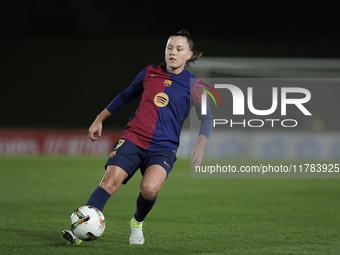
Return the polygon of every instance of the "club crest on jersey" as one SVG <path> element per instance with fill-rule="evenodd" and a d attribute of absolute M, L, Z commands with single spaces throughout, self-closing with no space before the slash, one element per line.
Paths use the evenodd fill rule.
<path fill-rule="evenodd" d="M 157 106 L 161 107 L 165 107 L 168 103 L 169 102 L 169 98 L 168 95 L 162 92 L 161 92 L 157 94 L 156 95 L 154 98 L 154 102 Z"/>
<path fill-rule="evenodd" d="M 172 81 L 170 80 L 165 80 L 163 83 L 164 86 L 166 87 L 170 87 L 172 85 Z"/>

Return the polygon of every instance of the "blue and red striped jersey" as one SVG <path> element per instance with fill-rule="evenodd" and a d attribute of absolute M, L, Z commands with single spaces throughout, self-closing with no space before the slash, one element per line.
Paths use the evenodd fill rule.
<path fill-rule="evenodd" d="M 180 135 L 183 123 L 188 116 L 191 108 L 195 106 L 196 111 L 201 122 L 200 134 L 204 135 L 208 138 L 212 128 L 212 116 L 209 107 L 207 103 L 207 115 L 201 115 L 201 94 L 204 93 L 201 89 L 195 89 L 195 87 L 205 87 L 201 79 L 185 69 L 178 75 L 166 72 L 165 66 L 149 65 L 140 72 L 129 87 L 117 95 L 107 107 L 108 111 L 113 114 L 120 110 L 126 104 L 134 100 L 142 93 L 141 101 L 137 110 L 131 117 L 122 136 L 123 139 L 127 139 L 140 147 L 152 151 L 167 149 L 176 152 L 179 145 Z"/>

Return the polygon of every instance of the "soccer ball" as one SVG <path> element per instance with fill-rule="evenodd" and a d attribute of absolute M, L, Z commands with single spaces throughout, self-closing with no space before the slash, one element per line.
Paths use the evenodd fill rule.
<path fill-rule="evenodd" d="M 82 240 L 86 241 L 90 241 L 95 240 L 100 237 L 103 233 L 105 229 L 105 218 L 101 211 L 95 207 L 91 206 L 83 206 L 79 208 L 74 212 L 73 212 L 70 218 L 70 224 L 71 230 L 76 237 Z"/>

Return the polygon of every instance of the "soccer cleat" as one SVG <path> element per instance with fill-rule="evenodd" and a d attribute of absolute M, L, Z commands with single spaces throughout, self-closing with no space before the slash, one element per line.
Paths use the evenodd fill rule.
<path fill-rule="evenodd" d="M 78 245 L 83 241 L 79 239 L 72 233 L 72 231 L 67 230 L 63 230 L 62 233 L 62 238 L 66 240 L 67 242 L 67 244 L 74 244 Z"/>
<path fill-rule="evenodd" d="M 137 223 L 134 217 L 131 220 L 131 232 L 129 240 L 130 245 L 131 244 L 144 244 L 145 239 L 144 239 L 142 230 L 143 222 L 141 223 Z"/>

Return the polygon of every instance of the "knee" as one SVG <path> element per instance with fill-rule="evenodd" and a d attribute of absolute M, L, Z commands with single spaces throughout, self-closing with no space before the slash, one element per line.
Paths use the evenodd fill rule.
<path fill-rule="evenodd" d="M 105 173 L 101 181 L 99 186 L 106 190 L 111 195 L 116 192 L 124 180 L 128 175 L 123 169 L 117 166 L 109 165 L 107 168 Z"/>
<path fill-rule="evenodd" d="M 102 181 L 99 186 L 106 190 L 110 195 L 114 194 L 118 189 L 120 185 L 119 183 L 119 186 L 115 179 L 111 179 L 109 180 L 102 180 Z"/>
<path fill-rule="evenodd" d="M 140 186 L 142 196 L 147 200 L 151 200 L 155 198 L 157 195 L 159 191 L 159 187 L 158 189 L 157 185 L 153 185 L 152 183 L 145 183 L 141 184 L 141 188 Z"/>
<path fill-rule="evenodd" d="M 103 188 L 105 190 L 111 195 L 115 193 L 117 191 L 121 184 L 121 182 L 120 182 L 115 178 L 104 175 L 103 179 L 101 181 L 99 186 Z"/>

